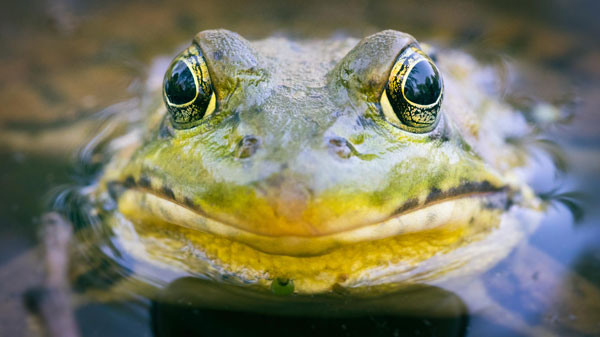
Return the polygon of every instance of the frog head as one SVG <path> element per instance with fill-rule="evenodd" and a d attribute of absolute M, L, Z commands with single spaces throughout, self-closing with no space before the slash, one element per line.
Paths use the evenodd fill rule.
<path fill-rule="evenodd" d="M 233 269 L 237 265 L 276 277 L 298 278 L 283 265 L 309 266 L 309 261 L 328 264 L 318 259 L 351 248 L 360 255 L 384 242 L 386 254 L 423 259 L 450 245 L 468 240 L 473 233 L 496 226 L 497 216 L 482 216 L 505 206 L 506 185 L 501 176 L 474 152 L 452 119 L 462 111 L 444 106 L 444 74 L 412 36 L 394 31 L 384 31 L 357 41 L 350 39 L 298 42 L 277 38 L 251 43 L 234 33 L 222 29 L 200 32 L 190 46 L 173 60 L 165 76 L 163 90 L 165 107 L 161 124 L 109 177 L 122 187 L 117 198 L 119 212 L 133 222 L 159 232 L 167 228 L 176 228 L 189 240 L 219 241 L 213 255 Z M 231 260 L 237 251 L 241 260 L 261 255 L 263 262 Z M 281 259 L 262 269 L 266 257 Z M 399 247 L 384 241 L 402 239 Z M 361 261 L 362 266 L 378 263 Z"/>

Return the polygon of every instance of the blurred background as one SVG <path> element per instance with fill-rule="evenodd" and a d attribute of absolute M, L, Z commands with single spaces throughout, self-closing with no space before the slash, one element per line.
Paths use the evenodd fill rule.
<path fill-rule="evenodd" d="M 567 207 L 556 203 L 554 222 L 546 224 L 531 238 L 531 242 L 554 259 L 594 284 L 600 286 L 600 213 L 596 206 L 600 200 L 600 113 L 600 19 L 600 2 L 594 0 L 414 1 L 313 0 L 271 1 L 214 0 L 202 1 L 29 0 L 25 1 L 3 1 L 0 10 L 0 270 L 36 244 L 39 217 L 48 206 L 48 193 L 55 187 L 72 181 L 75 150 L 82 145 L 75 137 L 55 137 L 84 118 L 114 104 L 135 97 L 156 56 L 173 55 L 198 32 L 205 29 L 224 28 L 237 32 L 249 40 L 278 35 L 298 39 L 346 35 L 360 37 L 385 29 L 394 29 L 410 33 L 419 40 L 465 50 L 482 59 L 500 58 L 504 61 L 518 63 L 521 79 L 511 91 L 520 92 L 530 101 L 545 101 L 568 106 L 574 117 L 568 124 L 550 130 L 550 137 L 564 147 L 566 155 L 566 172 L 554 177 L 562 191 L 578 191 L 584 194 L 582 220 L 575 222 Z M 96 327 L 83 334 L 92 336 L 112 331 Z M 115 313 L 105 312 L 97 316 L 110 322 Z M 471 320 L 474 331 L 487 325 Z"/>

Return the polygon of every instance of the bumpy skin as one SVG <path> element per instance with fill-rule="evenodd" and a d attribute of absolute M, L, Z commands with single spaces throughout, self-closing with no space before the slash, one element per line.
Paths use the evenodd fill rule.
<path fill-rule="evenodd" d="M 391 124 L 383 114 L 380 99 L 397 56 L 407 45 L 418 45 L 411 35 L 387 30 L 358 41 L 351 39 L 296 42 L 276 38 L 250 43 L 235 33 L 219 30 L 200 32 L 194 39 L 205 57 L 216 97 L 216 110 L 196 126 L 188 129 L 174 129 L 163 107 L 148 120 L 163 121 L 149 126 L 150 134 L 122 147 L 106 168 L 95 197 L 99 201 L 114 200 L 118 206 L 106 219 L 129 253 L 146 262 L 193 275 L 223 276 L 266 287 L 275 279 L 292 279 L 297 293 L 325 292 L 340 287 L 351 289 L 416 281 L 407 270 L 423 267 L 420 279 L 434 279 L 471 261 L 466 245 L 497 246 L 486 237 L 502 228 L 513 197 L 527 191 L 511 173 L 519 158 L 504 142 L 503 128 L 493 126 L 500 118 L 510 119 L 523 130 L 523 121 L 491 94 L 481 91 L 476 83 L 465 83 L 460 66 L 471 67 L 472 59 L 456 54 L 455 64 L 439 65 L 446 88 L 438 125 L 429 133 L 410 133 Z M 506 234 L 499 253 L 479 260 L 483 266 L 505 254 L 518 235 Z M 482 141 L 482 132 L 491 138 Z"/>

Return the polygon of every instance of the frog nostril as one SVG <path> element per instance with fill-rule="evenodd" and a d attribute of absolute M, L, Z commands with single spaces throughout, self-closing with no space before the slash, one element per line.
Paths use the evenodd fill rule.
<path fill-rule="evenodd" d="M 238 143 L 234 151 L 234 156 L 240 159 L 247 158 L 251 156 L 256 152 L 259 147 L 261 142 L 259 138 L 251 135 L 243 137 Z"/>
<path fill-rule="evenodd" d="M 329 138 L 327 143 L 329 148 L 330 153 L 334 154 L 343 159 L 347 159 L 351 157 L 354 151 L 352 146 L 345 138 L 339 137 L 333 137 Z"/>

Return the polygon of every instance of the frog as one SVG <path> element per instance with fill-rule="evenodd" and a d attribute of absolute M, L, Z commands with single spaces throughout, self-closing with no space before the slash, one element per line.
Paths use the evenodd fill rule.
<path fill-rule="evenodd" d="M 509 140 L 529 135 L 536 128 L 516 109 L 502 98 L 502 87 L 492 69 L 462 51 L 444 50 L 443 54 L 406 33 L 386 30 L 359 40 L 351 37 L 297 41 L 278 36 L 250 42 L 236 33 L 221 29 L 202 31 L 167 66 L 162 81 L 153 80 L 140 108 L 117 112 L 108 119 L 106 127 L 86 148 L 87 158 L 102 158 L 91 180 L 61 195 L 57 204 L 78 231 L 79 248 L 73 258 L 73 273 L 86 275 L 94 259 L 104 259 L 128 270 L 123 289 L 128 292 L 146 291 L 148 283 L 161 288 L 190 276 L 219 296 L 197 299 L 213 306 L 231 305 L 254 311 L 257 303 L 275 303 L 275 311 L 315 310 L 321 303 L 353 312 L 376 299 L 433 290 L 436 296 L 408 300 L 396 301 L 391 310 L 404 312 L 439 304 L 439 288 L 458 295 L 471 306 L 481 306 L 484 290 L 477 278 L 509 256 L 538 227 L 547 206 L 527 183 L 531 154 Z M 539 332 L 512 314 L 501 310 L 528 331 Z M 292 309 L 281 309 L 284 303 L 303 304 Z M 354 309 L 339 304 L 358 300 Z"/>
<path fill-rule="evenodd" d="M 133 256 L 180 268 L 193 274 L 218 274 L 266 289 L 276 287 L 277 280 L 288 280 L 296 294 L 324 293 L 336 288 L 359 292 L 364 288 L 407 283 L 453 272 L 457 264 L 467 264 L 475 270 L 480 261 L 468 261 L 474 257 L 455 253 L 473 245 L 490 246 L 489 237 L 503 231 L 506 223 L 517 222 L 515 213 L 536 213 L 540 202 L 511 169 L 525 159 L 505 143 L 493 144 L 510 131 L 494 125 L 503 117 L 512 120 L 510 130 L 526 125 L 511 109 L 447 73 L 457 70 L 440 68 L 411 35 L 387 30 L 358 41 L 346 39 L 305 44 L 274 39 L 251 44 L 235 33 L 221 30 L 199 32 L 191 46 L 174 59 L 164 78 L 162 93 L 164 107 L 159 107 L 147 134 L 115 154 L 106 166 L 91 196 L 94 202 L 114 205 L 106 220 Z M 453 260 L 429 263 L 447 256 Z M 469 100 L 458 97 L 469 90 Z M 501 256 L 508 250 L 494 248 Z"/>

